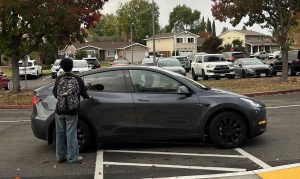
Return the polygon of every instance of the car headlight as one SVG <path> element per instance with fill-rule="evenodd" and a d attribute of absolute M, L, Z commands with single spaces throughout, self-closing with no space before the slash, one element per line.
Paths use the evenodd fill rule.
<path fill-rule="evenodd" d="M 213 68 L 215 66 L 213 65 L 206 65 L 206 68 Z"/>
<path fill-rule="evenodd" d="M 255 108 L 258 108 L 263 107 L 258 103 L 257 103 L 254 101 L 250 99 L 246 98 L 239 98 L 250 105 Z"/>
<path fill-rule="evenodd" d="M 228 64 L 229 67 L 233 67 L 233 64 Z"/>

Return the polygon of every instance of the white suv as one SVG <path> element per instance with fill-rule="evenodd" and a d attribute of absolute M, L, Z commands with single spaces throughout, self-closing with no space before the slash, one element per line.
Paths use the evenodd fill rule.
<path fill-rule="evenodd" d="M 199 55 L 196 55 L 191 65 L 192 73 L 193 80 L 197 80 L 200 75 L 204 79 L 202 80 L 207 80 L 210 78 L 214 78 L 218 79 L 223 78 L 233 79 L 235 76 L 234 68 L 232 63 L 227 61 L 225 57 L 223 55 L 219 54 L 203 54 Z"/>
<path fill-rule="evenodd" d="M 27 66 L 26 66 L 24 61 L 19 61 L 19 76 L 25 76 L 25 67 L 26 69 L 26 75 L 34 76 L 36 78 L 40 78 L 38 77 L 42 76 L 42 66 L 38 64 L 35 60 L 31 60 L 27 57 L 28 58 L 27 61 Z"/>

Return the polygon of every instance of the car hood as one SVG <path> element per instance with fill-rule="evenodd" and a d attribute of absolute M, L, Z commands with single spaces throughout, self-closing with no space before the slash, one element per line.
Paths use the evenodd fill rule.
<path fill-rule="evenodd" d="M 180 71 L 184 69 L 180 66 L 173 66 L 171 67 L 162 67 L 162 68 L 172 71 Z"/>
<path fill-rule="evenodd" d="M 232 65 L 232 62 L 228 62 L 224 61 L 225 62 L 207 62 L 203 63 L 208 65 L 210 64 L 215 65 Z"/>
<path fill-rule="evenodd" d="M 208 94 L 209 94 L 216 97 L 221 97 L 222 95 L 222 97 L 226 96 L 231 97 L 245 98 L 249 98 L 249 97 L 239 94 L 233 92 L 227 91 L 220 89 L 215 88 L 211 88 L 208 92 L 207 90 Z"/>
<path fill-rule="evenodd" d="M 261 64 L 263 65 L 244 65 L 245 68 L 252 69 L 267 69 L 270 67 L 267 65 Z"/>

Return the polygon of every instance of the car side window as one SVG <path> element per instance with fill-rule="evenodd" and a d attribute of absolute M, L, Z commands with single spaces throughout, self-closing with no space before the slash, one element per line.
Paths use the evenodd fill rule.
<path fill-rule="evenodd" d="M 201 58 L 202 60 L 201 56 L 198 56 L 197 59 L 197 63 L 202 63 Z"/>
<path fill-rule="evenodd" d="M 126 88 L 123 70 L 115 70 L 117 71 L 102 72 L 84 76 L 83 80 L 85 85 L 88 90 L 102 92 L 126 92 Z"/>
<path fill-rule="evenodd" d="M 178 88 L 183 85 L 177 81 L 163 74 L 145 70 L 130 70 L 130 75 L 136 92 L 142 92 L 161 93 L 177 93 Z"/>

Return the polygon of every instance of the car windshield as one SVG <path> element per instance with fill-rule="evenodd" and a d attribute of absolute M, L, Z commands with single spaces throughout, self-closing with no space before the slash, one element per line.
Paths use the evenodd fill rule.
<path fill-rule="evenodd" d="M 158 66 L 161 67 L 168 67 L 181 66 L 178 60 L 172 59 L 166 59 L 164 60 L 159 60 L 158 62 Z"/>
<path fill-rule="evenodd" d="M 84 59 L 86 60 L 88 64 L 96 65 L 99 64 L 97 60 L 98 59 Z"/>
<path fill-rule="evenodd" d="M 55 66 L 59 66 L 61 61 L 62 60 L 56 60 L 53 65 Z"/>
<path fill-rule="evenodd" d="M 87 62 L 85 61 L 80 61 L 74 60 L 73 63 L 73 68 L 86 68 L 87 66 Z"/>
<path fill-rule="evenodd" d="M 244 59 L 246 60 L 242 60 L 242 64 L 245 65 L 262 65 L 263 63 L 258 59 Z"/>
<path fill-rule="evenodd" d="M 25 63 L 23 62 L 21 63 L 19 63 L 20 68 L 21 67 L 25 67 Z M 32 62 L 28 62 L 27 67 L 30 66 L 34 65 L 33 64 Z"/>
<path fill-rule="evenodd" d="M 223 57 L 225 56 L 204 56 L 204 62 L 219 62 L 222 61 L 220 62 L 225 61 L 227 60 Z"/>
<path fill-rule="evenodd" d="M 180 62 L 187 61 L 189 59 L 186 57 L 177 57 L 176 59 L 180 60 L 178 61 Z"/>
<path fill-rule="evenodd" d="M 246 58 L 246 55 L 243 53 L 234 53 L 233 52 L 232 57 L 237 59 L 240 58 Z"/>

